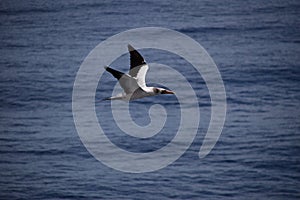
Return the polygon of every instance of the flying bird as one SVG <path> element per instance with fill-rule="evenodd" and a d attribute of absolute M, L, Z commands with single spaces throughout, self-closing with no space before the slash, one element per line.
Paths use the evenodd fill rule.
<path fill-rule="evenodd" d="M 130 54 L 130 69 L 129 74 L 124 73 L 111 68 L 108 65 L 104 68 L 115 77 L 119 82 L 121 87 L 123 88 L 124 92 L 112 97 L 106 98 L 103 100 L 120 100 L 131 101 L 136 99 L 163 94 L 175 94 L 174 92 L 163 88 L 153 87 L 149 87 L 146 85 L 145 78 L 149 67 L 140 53 L 129 44 L 128 45 L 128 50 Z"/>

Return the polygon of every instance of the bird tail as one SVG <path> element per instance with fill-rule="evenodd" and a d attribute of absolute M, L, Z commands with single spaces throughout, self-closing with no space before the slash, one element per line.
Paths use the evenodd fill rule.
<path fill-rule="evenodd" d="M 111 97 L 106 97 L 108 98 L 104 98 L 100 100 L 100 102 L 107 101 L 107 100 L 111 100 Z"/>
<path fill-rule="evenodd" d="M 105 98 L 100 100 L 100 102 L 110 100 L 124 100 L 124 97 L 119 95 L 111 97 L 109 97 Z"/>

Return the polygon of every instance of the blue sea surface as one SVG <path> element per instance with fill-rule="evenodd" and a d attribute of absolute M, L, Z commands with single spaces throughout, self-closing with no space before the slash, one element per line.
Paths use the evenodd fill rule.
<path fill-rule="evenodd" d="M 73 0 L 61 1 L 5 1 L 0 1 L 0 184 L 0 199 L 216 199 L 300 199 L 300 15 L 300 2 L 295 0 L 279 1 L 240 1 L 236 0 L 224 1 L 173 1 L 169 0 L 155 1 L 77 1 Z M 202 77 L 192 71 L 185 74 L 197 92 L 201 114 L 200 126 L 197 136 L 191 146 L 177 161 L 158 171 L 137 174 L 121 172 L 110 168 L 97 160 L 87 151 L 76 131 L 72 113 L 72 92 L 76 74 L 85 58 L 94 47 L 109 37 L 126 30 L 141 27 L 162 27 L 172 29 L 187 35 L 197 41 L 206 49 L 217 65 L 224 82 L 227 98 L 227 115 L 223 131 L 213 150 L 204 159 L 199 159 L 198 152 L 208 127 L 211 114 L 211 105 L 209 92 Z M 171 141 L 179 123 L 178 118 L 172 122 L 172 116 L 177 116 L 179 112 L 175 97 L 158 96 L 136 101 L 130 104 L 132 118 L 138 124 L 144 126 L 149 123 L 148 110 L 155 103 L 160 103 L 170 111 L 165 130 L 149 140 L 139 140 L 126 137 L 113 122 L 109 102 L 99 103 L 95 105 L 98 118 L 113 143 L 133 152 L 148 152 L 161 148 Z M 152 50 L 140 50 L 147 61 L 166 64 L 180 70 L 184 68 L 187 62 L 174 55 Z M 96 99 L 104 98 L 110 95 L 116 81 L 109 73 L 104 73 L 97 90 Z M 125 72 L 129 65 L 129 54 L 123 56 L 112 65 L 115 68 Z"/>

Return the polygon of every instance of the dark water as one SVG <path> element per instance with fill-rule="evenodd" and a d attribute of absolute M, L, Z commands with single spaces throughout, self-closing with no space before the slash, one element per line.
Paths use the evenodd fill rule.
<path fill-rule="evenodd" d="M 300 5 L 298 1 L 202 1 L 179 2 L 167 1 L 158 2 L 146 1 L 119 2 L 113 1 L 64 1 L 57 3 L 50 1 L 0 1 L 0 67 L 0 125 L 1 129 L 0 142 L 0 199 L 168 199 L 300 199 L 300 85 L 300 19 L 299 15 Z M 203 93 L 199 94 L 201 110 L 201 126 L 193 143 L 187 152 L 178 160 L 171 165 L 159 171 L 142 174 L 130 174 L 116 171 L 105 166 L 89 154 L 77 135 L 72 115 L 72 89 L 76 74 L 83 60 L 96 45 L 108 37 L 123 31 L 144 26 L 159 26 L 173 29 L 188 35 L 203 45 L 217 64 L 223 78 L 227 94 L 228 111 L 225 126 L 218 142 L 212 152 L 200 161 L 198 157 L 198 151 L 209 122 L 210 112 L 210 104 L 208 92 L 205 86 L 201 86 Z M 146 113 L 148 104 L 159 99 L 154 98 L 138 103 Z M 146 51 L 149 60 L 159 61 L 164 59 Z M 133 116 L 138 124 L 147 124 L 147 120 L 140 120 L 140 116 Z M 173 59 L 169 65 L 180 65 L 180 60 Z M 173 129 L 166 135 L 166 141 L 171 140 Z M 104 78 L 113 83 L 113 78 L 108 75 Z M 164 103 L 168 104 L 169 98 L 163 98 Z M 134 149 L 147 152 L 147 145 L 145 149 Z M 192 72 L 189 78 L 193 80 Z M 110 91 L 107 87 L 106 94 Z"/>

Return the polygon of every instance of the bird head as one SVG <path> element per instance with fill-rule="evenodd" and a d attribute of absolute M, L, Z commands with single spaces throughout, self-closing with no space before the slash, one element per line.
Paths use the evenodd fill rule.
<path fill-rule="evenodd" d="M 157 94 L 175 94 L 173 91 L 162 88 L 160 88 L 154 87 L 153 90 L 154 93 Z"/>

